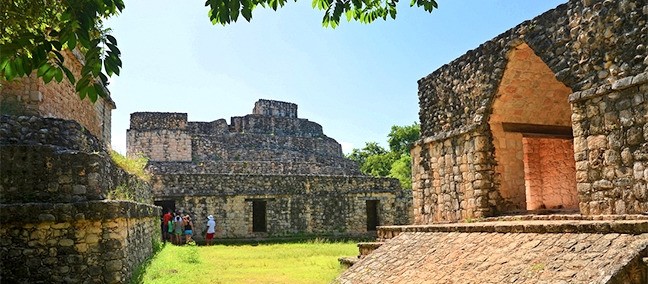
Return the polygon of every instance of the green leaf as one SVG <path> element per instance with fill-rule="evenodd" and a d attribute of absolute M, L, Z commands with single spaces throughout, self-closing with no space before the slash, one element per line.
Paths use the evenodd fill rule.
<path fill-rule="evenodd" d="M 99 61 L 93 62 L 92 67 L 92 73 L 94 76 L 98 76 L 101 71 L 102 67 L 102 63 L 101 59 L 97 60 Z"/>
<path fill-rule="evenodd" d="M 113 45 L 117 45 L 117 40 L 111 35 L 106 35 L 106 39 Z"/>
<path fill-rule="evenodd" d="M 351 9 L 346 11 L 346 18 L 349 23 L 355 16 L 355 10 L 354 10 Z"/>
<path fill-rule="evenodd" d="M 64 58 L 63 56 L 59 51 L 53 50 L 52 53 L 54 53 L 56 57 L 57 57 L 60 62 L 64 62 Z"/>
<path fill-rule="evenodd" d="M 76 80 L 74 76 L 70 70 L 66 67 L 61 65 L 62 66 L 58 66 L 62 69 L 70 83 L 73 85 L 74 85 Z"/>
<path fill-rule="evenodd" d="M 77 41 L 76 34 L 72 33 L 67 42 L 68 49 L 72 50 L 76 47 Z"/>
<path fill-rule="evenodd" d="M 240 13 L 241 3 L 239 0 L 232 0 L 229 2 L 230 14 L 230 18 L 235 21 L 237 20 Z"/>
<path fill-rule="evenodd" d="M 55 80 L 60 83 L 62 81 L 63 77 L 63 71 L 59 68 L 54 69 L 56 70 L 55 74 L 54 75 Z"/>
<path fill-rule="evenodd" d="M 37 72 L 37 76 L 40 77 L 44 76 L 44 74 L 53 66 L 49 65 L 51 64 L 45 63 L 39 67 Z"/>
<path fill-rule="evenodd" d="M 108 43 L 107 44 L 107 45 L 110 50 L 111 51 L 117 55 L 120 55 L 121 53 L 119 49 L 118 49 L 116 45 Z"/>
<path fill-rule="evenodd" d="M 62 44 L 58 41 L 50 41 L 51 45 L 53 46 L 55 50 L 60 50 L 58 51 L 62 50 Z"/>
<path fill-rule="evenodd" d="M 25 75 L 25 70 L 23 67 L 23 59 L 22 57 L 18 57 L 14 59 L 15 76 L 19 77 Z"/>
<path fill-rule="evenodd" d="M 106 94 L 106 89 L 99 83 L 94 83 L 94 85 L 95 93 L 99 96 L 104 98 L 108 96 L 107 92 Z M 95 100 L 96 102 L 96 99 Z"/>
<path fill-rule="evenodd" d="M 75 89 L 77 92 L 81 92 L 82 90 L 86 88 L 89 82 L 90 78 L 89 76 L 83 76 L 77 83 L 75 87 Z"/>
<path fill-rule="evenodd" d="M 104 69 L 108 75 L 108 76 L 112 76 L 113 73 L 118 73 L 118 69 L 117 65 L 113 57 L 108 56 L 110 57 L 106 57 L 104 61 Z M 114 71 L 116 71 L 117 69 L 117 72 Z"/>
<path fill-rule="evenodd" d="M 86 90 L 88 97 L 92 103 L 96 102 L 97 98 L 97 92 L 95 88 L 95 87 L 94 83 L 93 85 L 87 87 Z"/>
<path fill-rule="evenodd" d="M 10 60 L 5 66 L 4 71 L 5 78 L 8 82 L 9 81 L 13 79 L 15 75 L 14 70 L 13 61 Z"/>
<path fill-rule="evenodd" d="M 53 79 L 57 72 L 58 68 L 52 67 L 42 76 L 43 81 L 47 84 L 48 83 Z"/>
<path fill-rule="evenodd" d="M 244 7 L 241 11 L 241 15 L 249 22 L 250 22 L 252 18 L 251 9 L 246 7 Z"/>
<path fill-rule="evenodd" d="M 6 58 L 2 58 L 0 61 L 0 71 L 2 71 L 8 63 L 9 62 L 9 58 L 7 56 Z"/>

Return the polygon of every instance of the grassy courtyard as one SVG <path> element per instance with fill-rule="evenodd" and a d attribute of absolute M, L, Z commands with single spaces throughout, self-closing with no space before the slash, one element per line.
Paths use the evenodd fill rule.
<path fill-rule="evenodd" d="M 310 241 L 301 243 L 265 244 L 253 245 L 248 244 L 203 246 L 177 246 L 166 244 L 137 278 L 137 283 L 168 283 L 172 284 L 191 283 L 252 283 L 256 284 L 269 283 L 329 283 L 343 271 L 336 258 L 342 256 L 357 255 L 358 251 L 355 242 L 334 242 Z"/>

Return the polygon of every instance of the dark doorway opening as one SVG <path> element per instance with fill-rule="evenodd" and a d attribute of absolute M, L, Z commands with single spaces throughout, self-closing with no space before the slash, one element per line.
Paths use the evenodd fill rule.
<path fill-rule="evenodd" d="M 253 225 L 252 232 L 267 232 L 267 213 L 266 209 L 267 205 L 267 201 L 256 200 L 252 202 L 252 209 L 253 213 L 252 220 Z"/>
<path fill-rule="evenodd" d="M 367 224 L 367 231 L 376 231 L 376 228 L 379 224 L 378 212 L 379 200 L 366 200 L 366 204 Z"/>
<path fill-rule="evenodd" d="M 162 207 L 162 214 L 163 214 L 168 211 L 173 213 L 175 210 L 175 201 L 173 200 L 160 200 L 158 201 L 154 201 L 154 205 Z"/>

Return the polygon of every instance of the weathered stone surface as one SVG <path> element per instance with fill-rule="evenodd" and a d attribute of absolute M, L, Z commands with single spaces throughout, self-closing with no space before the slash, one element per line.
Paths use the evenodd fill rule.
<path fill-rule="evenodd" d="M 80 101 L 73 84 L 66 80 L 59 83 L 55 82 L 45 84 L 41 78 L 37 78 L 36 73 L 9 82 L 0 78 L 0 105 L 4 115 L 54 117 L 62 119 L 73 120 L 83 127 L 85 132 L 89 132 L 100 140 L 104 145 L 110 145 L 111 133 L 111 111 L 115 108 L 115 104 L 110 97 L 99 97 L 94 104 L 87 99 Z M 79 78 L 79 73 L 82 67 L 83 57 L 78 51 L 63 50 L 61 53 L 69 70 Z M 74 138 L 77 136 L 67 137 L 64 129 L 45 126 L 40 130 L 44 133 L 52 131 L 59 134 L 50 137 L 57 137 L 62 140 Z M 2 127 L 2 122 L 0 122 L 0 139 L 4 138 Z"/>
<path fill-rule="evenodd" d="M 128 279 L 135 268 L 152 254 L 153 241 L 160 238 L 158 217 L 161 213 L 159 207 L 127 201 L 90 201 L 92 202 L 50 204 L 46 203 L 12 204 L 0 204 L 0 268 L 0 273 L 3 283 L 41 283 L 60 282 L 56 279 L 65 279 L 70 283 L 86 281 L 92 274 L 94 280 L 103 283 L 111 283 L 111 278 Z M 84 214 L 89 219 L 77 220 L 67 218 L 72 214 Z M 103 268 L 116 273 L 105 279 L 101 272 Z M 52 216 L 42 219 L 38 216 Z"/>
<path fill-rule="evenodd" d="M 336 235 L 361 235 L 374 234 L 368 227 L 367 203 L 375 204 L 379 224 L 411 224 L 412 192 L 401 190 L 397 179 L 371 177 L 362 175 L 357 164 L 343 156 L 340 145 L 333 139 L 325 136 L 319 124 L 297 117 L 297 104 L 259 99 L 252 114 L 241 117 L 232 117 L 230 126 L 222 119 L 211 122 L 187 122 L 186 114 L 170 113 L 132 113 L 131 128 L 128 132 L 128 152 L 132 154 L 140 152 L 152 159 L 147 168 L 153 175 L 154 194 L 156 199 L 193 216 L 197 231 L 203 230 L 208 215 L 213 215 L 217 222 L 216 237 L 240 238 L 278 236 L 299 234 Z M 266 231 L 258 232 L 253 230 L 254 201 L 264 202 Z M 203 236 L 195 236 L 199 241 Z"/>
<path fill-rule="evenodd" d="M 150 203 L 154 200 L 149 186 L 138 178 L 127 173 L 113 163 L 104 145 L 76 122 L 53 118 L 45 118 L 34 116 L 18 116 L 0 115 L 0 130 L 7 134 L 0 136 L 0 164 L 9 166 L 0 166 L 0 203 L 6 204 L 26 202 L 75 202 L 105 199 L 112 190 L 119 186 L 129 191 L 133 200 Z"/>
<path fill-rule="evenodd" d="M 82 283 L 90 279 L 99 283 L 112 283 L 129 279 L 134 269 L 152 254 L 153 241 L 159 237 L 159 222 L 160 208 L 152 205 L 153 199 L 150 185 L 118 167 L 113 163 L 101 142 L 76 122 L 35 116 L 17 116 L 1 115 L 0 120 L 0 176 L 0 276 L 3 283 Z M 104 198 L 118 186 L 134 199 L 148 204 L 129 201 L 109 201 Z M 102 272 L 105 260 L 111 260 L 120 263 L 109 266 L 114 271 L 108 274 Z"/>
<path fill-rule="evenodd" d="M 413 150 L 413 184 L 415 224 L 427 224 L 439 221 L 455 221 L 544 207 L 554 209 L 575 208 L 575 203 L 583 214 L 633 214 L 648 211 L 648 202 L 643 195 L 635 195 L 630 188 L 646 186 L 646 180 L 636 171 L 633 163 L 640 162 L 645 169 L 648 158 L 647 126 L 648 100 L 648 62 L 645 52 L 648 30 L 648 4 L 644 1 L 582 1 L 572 0 L 531 20 L 524 22 L 461 56 L 418 81 L 421 130 L 421 138 Z M 567 140 L 573 138 L 573 162 L 569 154 L 556 161 L 558 165 L 579 163 L 575 174 L 564 170 L 564 177 L 575 176 L 577 192 L 549 189 L 560 194 L 538 194 L 537 188 L 547 189 L 545 181 L 529 174 L 552 167 L 527 158 L 540 152 L 530 152 L 523 141 L 536 136 L 556 137 Z M 562 200 L 577 193 L 579 201 L 570 198 L 561 204 L 544 200 Z M 572 180 L 557 187 L 574 188 Z M 542 196 L 542 202 L 528 202 L 538 196 Z"/>
<path fill-rule="evenodd" d="M 623 234 L 574 233 L 551 234 L 544 233 L 450 232 L 445 233 L 405 232 L 388 241 L 375 251 L 359 261 L 341 275 L 335 282 L 342 283 L 534 283 L 644 283 L 648 278 L 643 270 L 638 270 L 633 273 L 626 270 L 640 269 L 641 259 L 648 251 L 648 234 L 633 235 Z"/>

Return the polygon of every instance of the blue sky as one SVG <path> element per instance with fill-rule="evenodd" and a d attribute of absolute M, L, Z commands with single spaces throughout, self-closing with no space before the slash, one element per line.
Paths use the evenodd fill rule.
<path fill-rule="evenodd" d="M 120 76 L 111 78 L 110 90 L 117 107 L 112 116 L 112 147 L 124 154 L 130 113 L 138 111 L 187 112 L 190 121 L 211 121 L 249 114 L 258 99 L 274 99 L 298 104 L 298 116 L 322 124 L 325 134 L 341 143 L 346 154 L 353 148 L 362 148 L 367 141 L 376 141 L 386 146 L 386 137 L 392 125 L 408 125 L 418 120 L 417 81 L 439 67 L 525 20 L 530 19 L 566 1 L 508 1 L 502 0 L 462 1 L 438 0 L 439 8 L 430 14 L 419 8 L 409 8 L 409 1 L 399 4 L 397 20 L 379 21 L 369 25 L 344 22 L 337 29 L 323 28 L 321 22 L 323 12 L 312 9 L 310 1 L 291 2 L 277 11 L 259 8 L 254 11 L 252 23 L 241 21 L 227 26 L 211 25 L 203 1 L 153 0 L 125 0 L 126 8 L 121 15 L 107 22 L 117 39 L 124 65 Z"/>

